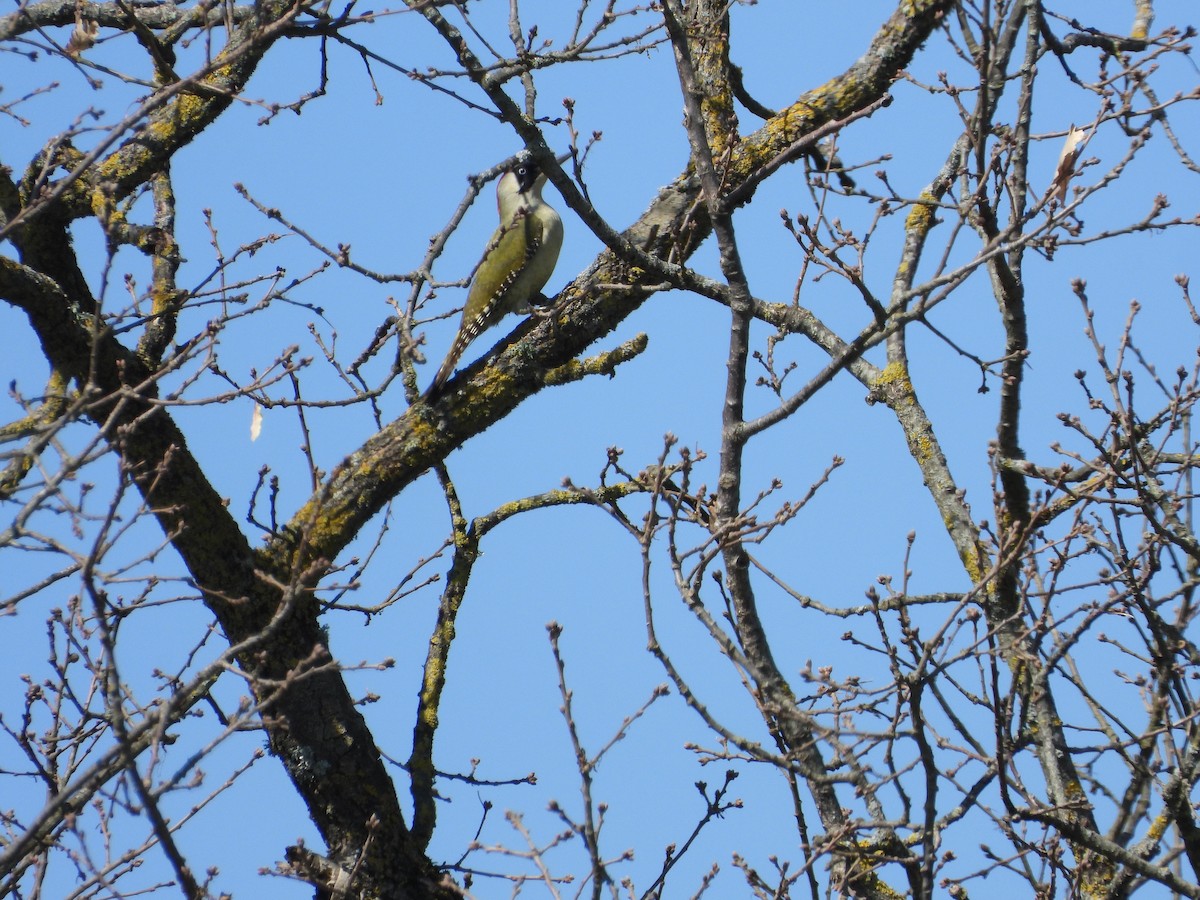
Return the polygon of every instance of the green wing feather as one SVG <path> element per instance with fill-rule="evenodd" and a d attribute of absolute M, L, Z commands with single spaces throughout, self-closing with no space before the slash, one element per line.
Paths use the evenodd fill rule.
<path fill-rule="evenodd" d="M 528 263 L 542 244 L 544 227 L 535 215 L 521 215 L 517 221 L 497 229 L 493 235 L 470 288 L 460 328 L 447 356 L 435 376 L 428 391 L 432 396 L 447 381 L 462 354 L 477 336 L 529 297 L 514 296 L 514 287 L 519 287 L 516 295 L 527 291 L 530 296 L 542 288 L 549 275 L 538 284 L 520 284 Z"/>

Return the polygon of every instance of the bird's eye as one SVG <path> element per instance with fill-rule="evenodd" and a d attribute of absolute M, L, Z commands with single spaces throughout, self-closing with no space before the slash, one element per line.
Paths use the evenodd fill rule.
<path fill-rule="evenodd" d="M 528 171 L 526 166 L 522 165 L 517 167 L 516 172 L 517 175 L 522 178 L 526 176 Z"/>

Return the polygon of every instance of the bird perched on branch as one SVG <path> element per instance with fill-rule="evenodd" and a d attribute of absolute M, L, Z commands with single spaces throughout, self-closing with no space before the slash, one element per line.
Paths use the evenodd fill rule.
<path fill-rule="evenodd" d="M 534 161 L 524 158 L 507 169 L 497 183 L 497 201 L 500 224 L 488 243 L 470 288 L 457 335 L 426 393 L 427 398 L 435 396 L 447 381 L 466 348 L 480 334 L 511 312 L 529 313 L 532 300 L 539 295 L 555 268 L 563 239 L 561 217 L 541 198 L 546 176 Z"/>

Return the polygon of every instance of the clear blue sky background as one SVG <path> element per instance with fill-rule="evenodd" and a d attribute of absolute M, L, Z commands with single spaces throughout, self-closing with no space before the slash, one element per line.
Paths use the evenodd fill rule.
<path fill-rule="evenodd" d="M 583 740 L 594 753 L 666 677 L 645 651 L 639 560 L 634 542 L 596 509 L 536 512 L 505 524 L 488 537 L 461 615 L 438 738 L 438 766 L 500 780 L 537 772 L 538 785 L 483 790 L 448 781 L 432 854 L 454 860 L 475 833 L 483 797 L 496 804 L 481 841 L 521 845 L 500 812 L 519 809 L 541 843 L 561 829 L 545 805 L 554 799 L 579 816 L 579 792 L 544 625 L 559 621 Z M 409 272 L 459 202 L 468 177 L 519 149 L 510 130 L 380 65 L 372 69 L 384 102 L 377 104 L 360 60 L 331 45 L 329 95 L 260 127 L 263 108 L 237 106 L 174 161 L 184 287 L 201 279 L 214 263 L 201 210 L 210 207 L 225 252 L 279 226 L 265 221 L 231 187 L 236 181 L 329 245 L 350 244 L 354 260 L 376 271 Z M 716 455 L 728 315 L 701 298 L 671 294 L 653 298 L 600 347 L 648 332 L 650 349 L 616 375 L 542 393 L 447 461 L 469 516 L 561 483 L 594 484 L 609 446 L 620 446 L 633 472 L 658 459 L 664 433 Z M 843 376 L 795 417 L 752 445 L 746 495 L 781 477 L 779 500 L 802 496 L 836 453 L 848 460 L 830 487 L 758 554 L 800 590 L 832 605 L 856 604 L 879 574 L 902 575 L 906 533 L 916 531 L 912 592 L 969 587 L 888 411 L 865 404 L 862 386 Z M 1026 450 L 1038 462 L 1057 462 L 1046 446 L 1068 438 L 1054 414 L 1084 406 L 1070 372 L 1095 367 L 1069 279 L 1088 279 L 1102 336 L 1114 340 L 1133 297 L 1145 307 L 1138 332 L 1167 372 L 1192 361 L 1197 340 L 1171 279 L 1193 261 L 1195 234 L 1179 232 L 1121 240 L 1102 253 L 1064 249 L 1051 265 L 1028 256 L 1031 388 L 1026 395 Z M 573 97 L 579 130 L 604 132 L 585 170 L 594 202 L 615 227 L 626 227 L 687 161 L 681 98 L 668 49 L 641 56 L 538 73 L 539 114 L 557 117 L 562 97 Z M 635 847 L 637 859 L 612 871 L 647 887 L 669 842 L 682 842 L 703 809 L 692 783 L 720 783 L 724 763 L 702 768 L 684 742 L 715 745 L 697 717 L 675 696 L 657 704 L 599 769 L 597 796 L 611 805 L 603 844 L 611 857 Z M 758 100 L 779 107 L 850 65 L 894 4 L 801 4 L 765 0 L 732 7 L 734 58 Z M 194 867 L 220 866 L 216 888 L 241 897 L 303 897 L 307 887 L 255 875 L 298 837 L 320 845 L 278 763 L 267 757 L 182 833 Z M 308 335 L 310 321 L 351 360 L 405 291 L 334 271 L 293 295 L 325 311 L 282 305 L 232 326 L 220 339 L 220 364 L 241 380 L 293 343 L 317 359 L 306 379 L 306 397 L 345 396 Z M 363 709 L 384 752 L 406 760 L 420 669 L 437 598 L 436 586 L 405 600 L 369 624 L 355 613 L 329 616 L 332 648 L 345 664 L 396 659 L 391 670 L 348 674 L 352 691 L 380 697 Z M 310 493 L 294 412 L 270 410 L 260 440 L 249 441 L 251 403 L 245 400 L 175 412 L 196 454 L 240 516 L 263 464 L 281 477 L 283 519 Z M 979 370 L 918 330 L 913 335 L 914 378 L 979 519 L 991 517 L 987 442 L 993 433 L 997 394 L 978 394 Z M 939 169 L 959 128 L 949 104 L 901 82 L 893 106 L 844 133 L 839 150 L 847 163 L 892 156 L 855 174 L 863 184 L 884 166 L 896 191 L 913 197 Z M 717 896 L 741 883 L 728 858 L 735 851 L 765 869 L 770 853 L 800 860 L 784 783 L 764 767 L 744 766 L 735 791 L 748 805 L 708 829 L 671 895 L 690 895 L 711 860 L 721 864 Z M 125 115 L 139 92 L 111 84 L 95 92 L 69 66 L 8 58 L 3 99 L 55 78 L 60 88 L 21 107 L 31 127 L 0 119 L 4 163 L 19 165 L 88 104 L 109 124 Z M 810 211 L 799 168 L 778 174 L 736 219 L 753 291 L 764 300 L 789 301 L 802 260 L 777 213 Z M 655 583 L 668 646 L 706 702 L 732 727 L 763 741 L 763 725 L 730 670 L 673 597 L 669 573 L 660 561 Z M 436 482 L 427 476 L 393 503 L 383 544 L 353 601 L 379 603 L 419 558 L 437 550 L 450 526 Z M 806 614 L 765 584 L 761 600 L 784 672 L 796 672 L 808 661 L 871 677 L 874 665 L 838 639 L 851 624 Z M 1170 195 L 1177 215 L 1195 215 L 1199 192 L 1157 133 L 1143 158 L 1084 215 L 1089 231 L 1139 217 L 1156 191 Z M 133 616 L 123 627 L 125 678 L 138 684 L 156 668 L 175 672 L 209 619 L 192 601 Z M 25 603 L 18 617 L 3 621 L 5 657 L 0 663 L 0 708 L 9 721 L 20 707 L 20 673 L 45 670 L 45 615 L 78 588 L 67 583 Z M 406 67 L 453 66 L 439 38 L 419 16 L 397 15 L 352 32 L 356 39 Z M 999 331 L 986 281 L 979 276 L 934 316 L 937 325 L 983 359 L 1000 356 Z M 318 84 L 317 42 L 297 39 L 274 48 L 247 95 L 285 103 Z M 368 409 L 360 407 L 311 414 L 315 458 L 327 471 L 373 431 Z M 5 377 L 31 396 L 45 384 L 41 358 L 19 314 L 0 308 L 0 350 Z M 1096 102 L 1050 71 L 1035 106 L 1035 133 L 1091 121 Z M 496 220 L 489 189 L 452 240 L 436 271 L 446 281 L 467 276 Z M 805 285 L 802 300 L 837 325 L 862 324 L 862 305 L 835 279 Z M 547 292 L 556 291 L 594 258 L 601 244 L 566 213 L 567 242 Z M 894 216 L 874 238 L 864 277 L 881 296 L 892 281 L 902 220 Z M 279 265 L 298 277 L 319 260 L 297 237 L 285 237 L 243 264 L 242 275 Z M 522 4 L 524 21 L 561 47 L 573 18 L 572 3 L 544 0 Z M 1124 33 L 1132 17 L 1131 3 L 1061 3 L 1090 24 Z M 263 739 L 250 733 L 227 741 L 204 766 L 211 789 Z M 911 68 L 919 81 L 964 74 L 937 34 Z M 143 52 L 127 36 L 90 50 L 88 59 L 145 71 Z M 473 22 L 499 46 L 507 45 L 506 2 L 471 3 Z M 5 552 L 5 582 L 22 585 L 53 561 Z M 114 269 L 104 302 L 122 306 L 126 270 L 148 282 L 141 260 L 122 254 Z M 450 319 L 425 328 L 426 382 L 453 335 Z M 1156 88 L 1163 97 L 1196 84 L 1196 71 L 1170 59 Z M 1080 184 L 1113 163 L 1125 149 L 1117 134 L 1101 134 L 1085 153 L 1103 160 Z M 798 362 L 797 383 L 826 361 L 797 337 L 779 351 Z M 1034 184 L 1048 185 L 1061 143 L 1053 139 L 1033 149 Z M 87 222 L 75 242 L 95 279 L 103 246 Z M 548 857 L 558 875 L 584 870 L 579 841 Z M 149 526 L 132 532 L 116 552 L 130 559 L 161 537 Z M 1196 17 L 1192 3 L 1157 3 L 1159 26 Z M 1194 154 L 1200 134 L 1194 115 L 1172 120 Z M 114 483 L 107 460 L 86 473 L 105 497 Z M 190 750 L 211 735 L 212 718 L 181 731 Z M 380 404 L 389 419 L 406 408 L 398 384 Z M 860 233 L 873 211 L 861 204 L 841 217 Z M 246 687 L 232 676 L 217 693 L 231 705 Z M 195 330 L 217 310 L 203 308 L 185 319 L 180 333 Z M 479 869 L 512 870 L 514 861 L 475 856 Z M 0 768 L 20 768 L 13 746 L 0 742 Z M 715 276 L 714 252 L 706 246 L 692 263 Z M 30 816 L 39 796 L 3 799 Z M 483 880 L 479 896 L 506 896 L 509 888 Z M 546 128 L 550 145 L 566 150 L 565 129 Z M 373 525 L 347 557 L 368 550 L 378 531 Z M 195 396 L 224 389 L 216 379 L 202 378 Z M 179 574 L 179 564 L 166 552 L 156 568 Z M 448 288 L 438 302 L 455 307 L 464 293 Z M 468 350 L 468 362 L 487 350 L 499 333 Z M 765 411 L 772 398 L 758 390 L 750 406 Z M 715 459 L 702 468 L 711 485 Z"/>

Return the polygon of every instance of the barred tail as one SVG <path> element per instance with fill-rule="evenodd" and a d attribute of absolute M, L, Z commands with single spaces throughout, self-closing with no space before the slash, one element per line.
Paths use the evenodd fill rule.
<path fill-rule="evenodd" d="M 500 309 L 498 302 L 494 299 L 469 321 L 464 321 L 457 334 L 446 357 L 441 365 L 425 395 L 426 399 L 433 399 L 440 391 L 453 372 L 454 368 L 469 345 L 495 321 L 496 312 Z"/>
<path fill-rule="evenodd" d="M 465 347 L 460 347 L 457 340 L 438 370 L 425 393 L 426 399 L 433 399 L 439 394 L 453 372 L 455 366 Z"/>
<path fill-rule="evenodd" d="M 433 381 L 425 392 L 425 400 L 431 400 L 442 392 L 443 387 L 450 379 L 462 355 L 483 329 L 477 319 L 473 327 L 461 329 L 454 338 L 454 343 L 450 344 L 450 351 L 438 369 L 438 373 L 433 377 Z"/>

